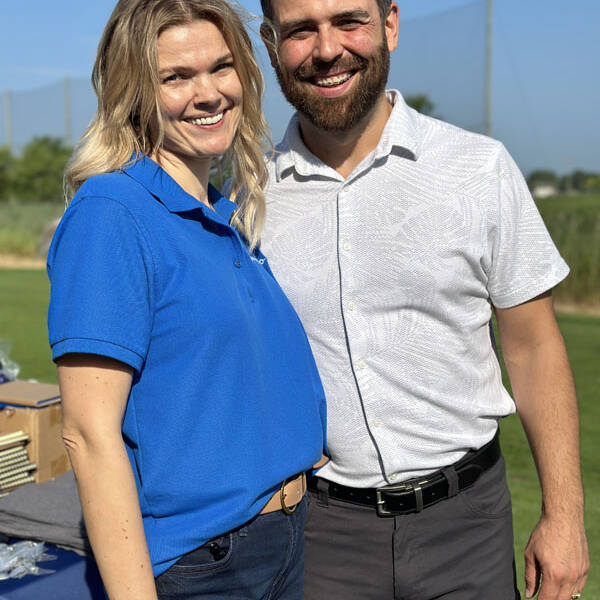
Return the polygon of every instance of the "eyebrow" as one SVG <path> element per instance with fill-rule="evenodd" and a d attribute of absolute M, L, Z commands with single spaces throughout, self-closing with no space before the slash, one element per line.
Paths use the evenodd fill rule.
<path fill-rule="evenodd" d="M 171 71 L 186 71 L 190 70 L 190 67 L 185 65 L 169 65 L 159 70 L 159 75 Z M 219 57 L 213 61 L 213 67 L 229 60 L 234 61 L 233 56 L 230 52 Z"/>
<path fill-rule="evenodd" d="M 348 10 L 340 13 L 337 13 L 331 17 L 331 21 L 337 21 L 347 19 L 369 20 L 370 16 L 369 12 L 359 9 L 352 10 Z M 314 20 L 305 18 L 301 19 L 291 20 L 280 23 L 280 29 L 282 33 L 286 33 L 290 30 L 305 26 L 314 24 Z"/>

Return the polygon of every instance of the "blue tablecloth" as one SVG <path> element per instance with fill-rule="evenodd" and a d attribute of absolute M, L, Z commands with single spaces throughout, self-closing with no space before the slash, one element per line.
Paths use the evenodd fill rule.
<path fill-rule="evenodd" d="M 55 570 L 52 574 L 37 576 L 30 575 L 23 578 L 0 581 L 0 600 L 106 600 L 99 574 L 94 559 L 80 556 L 76 553 L 63 550 L 51 545 L 47 545 L 47 553 L 58 556 L 58 560 L 40 563 L 39 567 Z"/>

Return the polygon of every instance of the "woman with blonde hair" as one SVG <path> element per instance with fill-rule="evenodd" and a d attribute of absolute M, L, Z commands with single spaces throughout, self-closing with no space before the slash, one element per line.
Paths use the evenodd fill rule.
<path fill-rule="evenodd" d="M 305 472 L 320 458 L 324 444 L 325 412 L 323 391 L 302 325 L 272 275 L 258 245 L 264 214 L 263 186 L 266 178 L 262 144 L 266 133 L 260 105 L 263 84 L 250 41 L 237 12 L 224 0 L 119 0 L 100 41 L 92 79 L 98 98 L 98 114 L 81 140 L 66 173 L 67 190 L 73 196 L 54 237 L 48 259 L 51 294 L 48 329 L 53 358 L 57 363 L 63 403 L 63 435 L 76 476 L 88 533 L 109 599 L 193 598 L 299 600 L 302 595 Z M 229 154 L 235 181 L 245 190 L 237 207 L 209 184 L 211 162 Z"/>

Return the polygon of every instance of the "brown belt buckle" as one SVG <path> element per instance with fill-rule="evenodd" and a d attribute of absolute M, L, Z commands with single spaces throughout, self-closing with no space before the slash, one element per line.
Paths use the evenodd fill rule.
<path fill-rule="evenodd" d="M 296 510 L 298 506 L 296 503 L 292 508 L 288 507 L 285 503 L 285 491 L 284 489 L 288 482 L 293 481 L 295 477 L 285 479 L 282 483 L 280 489 L 280 496 L 281 508 L 285 515 L 289 515 L 293 514 Z"/>

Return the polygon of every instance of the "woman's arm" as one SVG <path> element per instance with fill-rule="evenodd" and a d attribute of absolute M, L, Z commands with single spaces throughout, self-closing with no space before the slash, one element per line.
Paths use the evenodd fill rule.
<path fill-rule="evenodd" d="M 157 598 L 154 580 L 143 527 L 134 477 L 121 434 L 122 421 L 132 382 L 132 369 L 123 363 L 102 356 L 70 354 L 64 356 L 57 361 L 63 409 L 63 438 L 75 473 L 87 531 L 106 590 L 111 600 L 152 600 Z"/>

